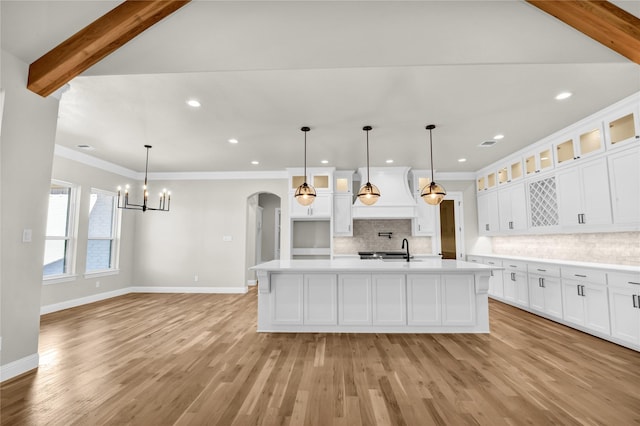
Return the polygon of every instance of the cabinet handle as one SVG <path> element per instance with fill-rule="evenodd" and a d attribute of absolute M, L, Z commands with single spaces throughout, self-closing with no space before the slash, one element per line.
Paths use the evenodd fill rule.
<path fill-rule="evenodd" d="M 490 271 L 490 276 L 493 277 L 494 275 L 493 270 Z"/>
<path fill-rule="evenodd" d="M 489 231 L 489 224 L 486 224 L 485 227 L 486 231 Z"/>
<path fill-rule="evenodd" d="M 517 268 L 517 266 L 515 265 L 509 265 L 510 267 Z"/>
<path fill-rule="evenodd" d="M 581 296 L 585 297 L 584 290 L 585 286 L 583 285 L 579 286 L 581 287 Z"/>
<path fill-rule="evenodd" d="M 576 274 L 573 275 L 577 277 L 585 278 L 587 277 L 586 275 Z"/>
<path fill-rule="evenodd" d="M 494 262 L 489 261 L 488 263 L 487 261 L 488 264 L 493 265 L 496 263 Z"/>
<path fill-rule="evenodd" d="M 513 272 L 511 272 L 511 279 L 512 281 L 516 281 L 515 277 L 515 273 Z"/>
<path fill-rule="evenodd" d="M 547 272 L 546 271 L 545 269 L 537 269 L 537 271 L 543 272 Z"/>
<path fill-rule="evenodd" d="M 628 281 L 629 285 L 630 284 L 640 285 L 640 282 L 636 282 Z"/>
<path fill-rule="evenodd" d="M 632 295 L 633 302 L 633 306 L 634 308 L 638 308 L 638 306 L 636 302 L 636 297 L 638 297 L 634 294 L 635 295 Z"/>
<path fill-rule="evenodd" d="M 513 229 L 513 223 L 511 220 L 509 223 L 509 229 Z"/>
<path fill-rule="evenodd" d="M 580 289 L 580 285 L 576 285 L 577 289 L 577 293 L 580 297 L 581 296 Z"/>
<path fill-rule="evenodd" d="M 545 288 L 544 282 L 544 278 L 542 277 L 539 278 L 540 283 L 540 287 Z"/>
<path fill-rule="evenodd" d="M 582 217 L 582 224 L 586 224 L 585 214 L 583 212 Z"/>

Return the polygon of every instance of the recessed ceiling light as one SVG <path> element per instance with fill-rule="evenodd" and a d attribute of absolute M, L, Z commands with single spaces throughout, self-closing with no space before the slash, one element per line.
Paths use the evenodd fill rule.
<path fill-rule="evenodd" d="M 572 93 L 570 92 L 562 92 L 557 95 L 556 95 L 555 99 L 558 100 L 563 100 L 568 98 L 572 96 Z"/>
<path fill-rule="evenodd" d="M 198 101 L 194 99 L 191 99 L 186 102 L 189 106 L 196 108 L 201 106 L 201 103 Z"/>
<path fill-rule="evenodd" d="M 259 164 L 259 161 L 254 161 L 256 160 L 250 162 L 252 163 L 250 164 L 257 165 Z"/>
<path fill-rule="evenodd" d="M 321 160 L 321 163 L 323 164 L 327 164 L 330 162 L 327 160 Z"/>
<path fill-rule="evenodd" d="M 500 140 L 504 138 L 504 135 L 502 134 L 498 134 L 494 136 L 495 141 L 496 140 Z"/>
<path fill-rule="evenodd" d="M 236 139 L 229 139 L 228 142 L 232 144 L 238 144 L 238 140 Z"/>
<path fill-rule="evenodd" d="M 394 160 L 392 159 L 387 159 L 386 162 L 388 164 L 390 164 L 394 162 Z"/>
<path fill-rule="evenodd" d="M 463 163 L 461 162 L 465 162 L 468 160 L 465 158 L 460 158 L 456 161 Z"/>
<path fill-rule="evenodd" d="M 79 144 L 75 147 L 85 150 L 94 150 L 94 147 L 90 146 L 92 145 L 84 144 Z"/>

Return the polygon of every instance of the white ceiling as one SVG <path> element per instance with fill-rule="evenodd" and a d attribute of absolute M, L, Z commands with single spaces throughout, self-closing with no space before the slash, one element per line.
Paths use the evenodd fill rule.
<path fill-rule="evenodd" d="M 194 1 L 159 23 L 75 79 L 61 101 L 56 143 L 74 149 L 81 143 L 95 147 L 88 154 L 140 172 L 144 168 L 144 143 L 153 145 L 149 169 L 154 172 L 275 170 L 303 165 L 302 124 L 313 128 L 308 135 L 308 166 L 320 166 L 322 158 L 338 169 L 354 169 L 365 164 L 365 136 L 361 126 L 370 124 L 371 166 L 383 166 L 391 158 L 395 164 L 428 169 L 427 124 L 434 123 L 434 167 L 441 172 L 475 171 L 614 102 L 640 90 L 640 67 L 527 3 L 519 1 L 450 1 L 446 2 L 358 1 L 324 1 L 244 2 Z M 2 48 L 30 63 L 120 2 L 97 1 L 1 1 Z M 478 148 L 478 144 L 502 132 L 506 137 L 493 148 Z M 640 2 L 614 2 L 639 17 Z M 553 97 L 562 90 L 570 90 L 575 96 L 559 103 Z M 203 106 L 195 110 L 184 103 L 189 97 L 198 99 Z M 239 139 L 237 146 L 227 143 L 229 137 Z"/>

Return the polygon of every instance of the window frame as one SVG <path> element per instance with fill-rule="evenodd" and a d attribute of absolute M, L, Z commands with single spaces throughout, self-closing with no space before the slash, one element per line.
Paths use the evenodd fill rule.
<path fill-rule="evenodd" d="M 45 251 L 47 241 L 67 241 L 64 259 L 65 259 L 66 271 L 61 274 L 44 275 L 44 256 L 45 252 L 43 252 L 43 271 L 42 278 L 43 284 L 52 284 L 57 282 L 61 282 L 75 280 L 76 276 L 76 267 L 78 243 L 78 222 L 79 210 L 80 186 L 76 184 L 56 179 L 51 179 L 50 188 L 55 185 L 69 188 L 69 197 L 67 209 L 67 216 L 66 235 L 62 237 L 60 236 L 50 236 L 46 235 L 47 229 L 45 229 Z M 49 203 L 47 206 L 47 222 L 49 217 Z"/>
<path fill-rule="evenodd" d="M 92 187 L 89 193 L 89 201 L 94 193 L 113 197 L 113 210 L 111 226 L 111 237 L 99 237 L 91 238 L 89 234 L 91 215 L 91 211 L 87 211 L 87 243 L 85 260 L 84 277 L 108 276 L 119 273 L 120 244 L 121 222 L 121 210 L 117 206 L 117 193 L 115 192 Z M 89 242 L 93 240 L 100 241 L 111 241 L 111 253 L 109 261 L 109 268 L 103 269 L 88 270 L 87 265 L 89 258 Z"/>

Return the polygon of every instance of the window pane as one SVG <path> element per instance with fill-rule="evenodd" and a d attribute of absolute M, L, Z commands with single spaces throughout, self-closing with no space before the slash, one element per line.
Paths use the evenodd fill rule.
<path fill-rule="evenodd" d="M 91 193 L 90 200 L 90 213 L 88 234 L 89 238 L 111 238 L 112 236 L 113 215 L 114 205 L 114 196 L 100 193 Z"/>
<path fill-rule="evenodd" d="M 45 252 L 43 266 L 43 276 L 58 275 L 66 273 L 66 256 L 65 256 L 67 244 L 67 240 L 47 240 L 45 243 Z"/>
<path fill-rule="evenodd" d="M 67 236 L 68 218 L 70 195 L 71 188 L 53 184 L 52 183 L 50 191 L 48 211 L 47 222 L 47 228 L 46 235 L 62 237 Z"/>
<path fill-rule="evenodd" d="M 112 246 L 112 240 L 88 240 L 87 253 L 87 257 L 86 272 L 110 269 L 111 265 L 110 265 Z"/>

